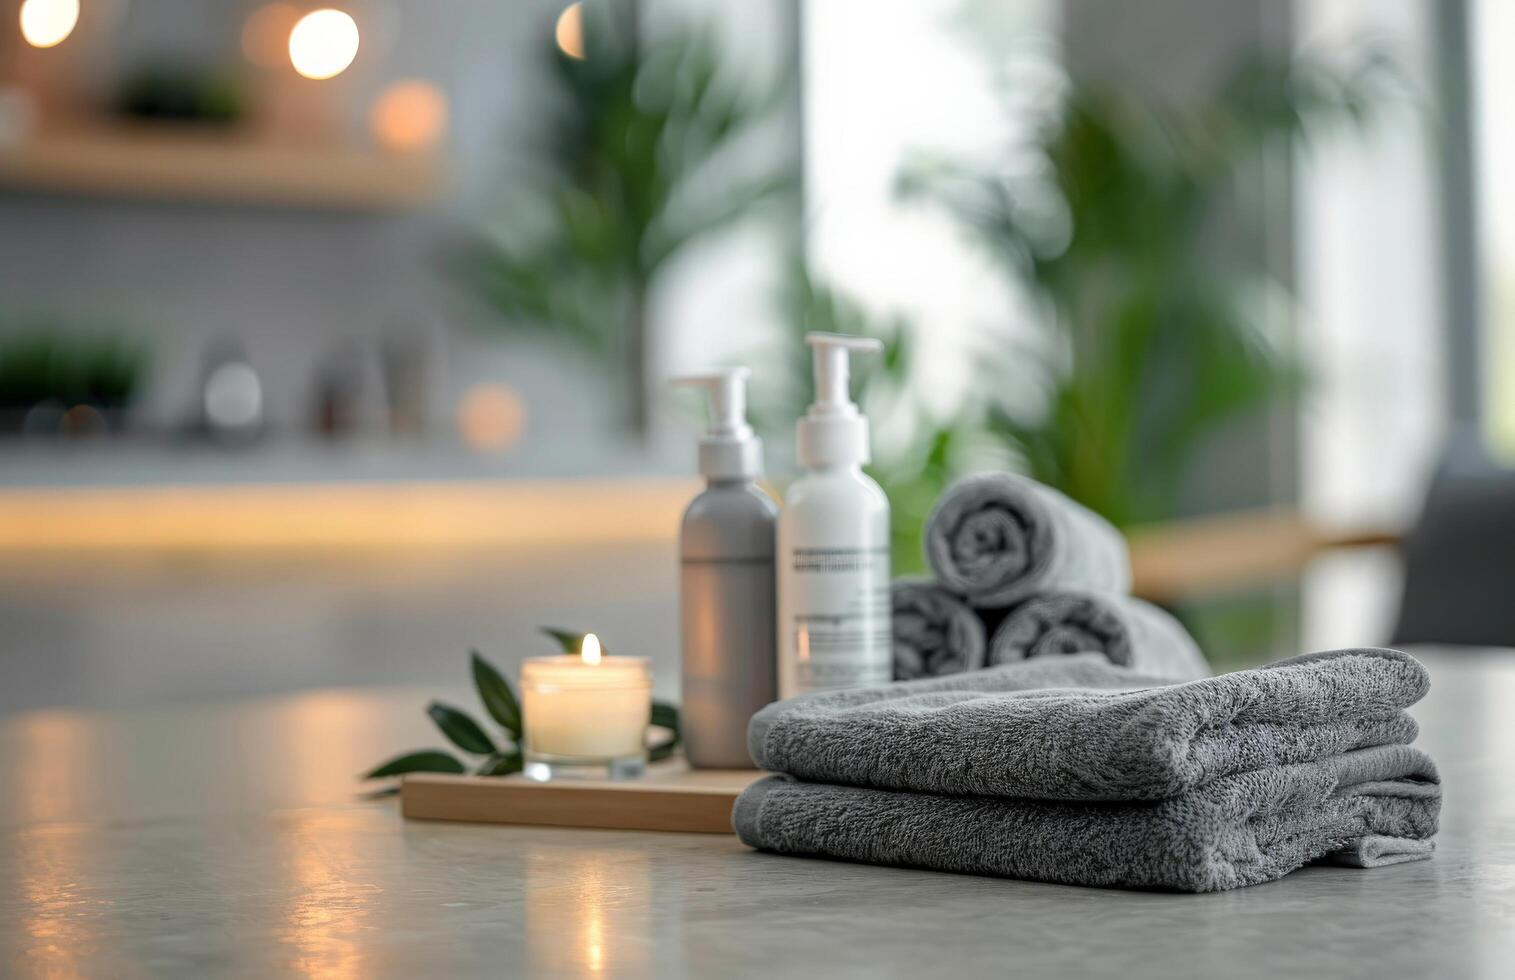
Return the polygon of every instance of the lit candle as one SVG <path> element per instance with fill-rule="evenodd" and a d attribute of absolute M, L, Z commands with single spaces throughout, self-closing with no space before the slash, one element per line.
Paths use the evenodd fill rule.
<path fill-rule="evenodd" d="M 523 662 L 521 680 L 526 775 L 541 779 L 550 778 L 557 769 L 568 767 L 605 767 L 613 778 L 639 774 L 645 760 L 645 735 L 651 712 L 651 662 L 645 658 L 603 656 L 598 639 L 590 633 L 583 640 L 580 654 L 530 658 Z"/>

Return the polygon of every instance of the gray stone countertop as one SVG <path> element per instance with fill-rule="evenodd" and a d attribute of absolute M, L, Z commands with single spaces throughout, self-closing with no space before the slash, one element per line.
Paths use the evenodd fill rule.
<path fill-rule="evenodd" d="M 1433 674 L 1433 692 L 1416 710 L 1424 745 L 1442 766 L 1447 797 L 1435 859 L 1375 871 L 1310 867 L 1277 883 L 1202 896 L 1107 891 L 763 855 L 726 836 L 406 823 L 393 802 L 356 799 L 353 775 L 391 750 L 435 743 L 417 707 L 436 690 L 407 687 L 331 689 L 156 708 L 35 710 L 0 717 L 0 972 L 11 976 L 593 976 L 705 977 L 731 975 L 1257 977 L 1508 976 L 1515 959 L 1515 651 L 1421 651 Z"/>

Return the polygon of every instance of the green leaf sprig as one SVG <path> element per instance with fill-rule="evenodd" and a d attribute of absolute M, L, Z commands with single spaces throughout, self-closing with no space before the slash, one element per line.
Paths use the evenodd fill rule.
<path fill-rule="evenodd" d="M 450 744 L 481 761 L 466 763 L 450 752 L 434 749 L 409 752 L 389 760 L 362 775 L 366 781 L 417 772 L 503 776 L 523 770 L 523 710 L 513 688 L 500 672 L 476 650 L 471 652 L 471 674 L 480 699 L 489 717 L 503 730 L 503 737 L 498 740 L 466 711 L 440 701 L 433 701 L 425 710 Z M 648 748 L 649 760 L 657 761 L 671 757 L 679 742 L 679 719 L 677 706 L 654 700 L 648 724 L 666 730 L 666 734 Z M 585 633 L 543 626 L 542 632 L 556 641 L 565 653 L 579 653 Z"/>

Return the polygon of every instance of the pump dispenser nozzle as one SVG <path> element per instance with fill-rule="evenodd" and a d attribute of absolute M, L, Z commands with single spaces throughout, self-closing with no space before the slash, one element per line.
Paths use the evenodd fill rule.
<path fill-rule="evenodd" d="M 850 351 L 875 353 L 883 351 L 883 342 L 874 338 L 816 332 L 806 334 L 806 343 L 812 348 L 816 397 L 810 411 L 812 417 L 824 414 L 856 414 L 856 408 L 850 397 Z"/>
<path fill-rule="evenodd" d="M 816 394 L 806 416 L 797 425 L 797 456 L 801 465 L 811 468 L 868 463 L 870 459 L 868 424 L 850 397 L 850 353 L 855 352 L 877 353 L 883 350 L 882 342 L 874 338 L 816 332 L 806 334 L 806 342 L 812 348 Z"/>
<path fill-rule="evenodd" d="M 746 367 L 735 367 L 675 378 L 670 382 L 676 386 L 701 387 L 706 389 L 710 406 L 710 423 L 708 433 L 699 443 L 699 469 L 708 479 L 753 479 L 761 474 L 761 442 L 746 420 L 746 382 L 752 372 Z"/>

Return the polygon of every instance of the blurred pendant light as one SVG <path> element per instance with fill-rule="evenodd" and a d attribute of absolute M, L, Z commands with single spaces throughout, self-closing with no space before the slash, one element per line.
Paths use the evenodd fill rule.
<path fill-rule="evenodd" d="M 49 48 L 57 45 L 69 37 L 77 24 L 80 12 L 78 0 L 24 0 L 20 7 L 19 16 L 21 34 L 28 44 L 38 48 Z"/>
<path fill-rule="evenodd" d="M 585 56 L 583 40 L 583 19 L 582 4 L 576 1 L 564 9 L 556 22 L 555 37 L 557 45 L 564 54 L 577 60 L 583 60 Z"/>
<path fill-rule="evenodd" d="M 408 79 L 396 82 L 384 89 L 372 107 L 369 118 L 370 129 L 376 143 L 392 153 L 418 153 L 435 149 L 446 131 L 448 119 L 448 104 L 444 95 L 436 85 L 420 79 Z"/>
<path fill-rule="evenodd" d="M 322 8 L 308 13 L 296 23 L 289 36 L 288 48 L 291 63 L 299 74 L 309 79 L 320 80 L 332 78 L 346 70 L 352 63 L 358 51 L 360 40 L 357 24 L 348 13 L 332 8 Z"/>

